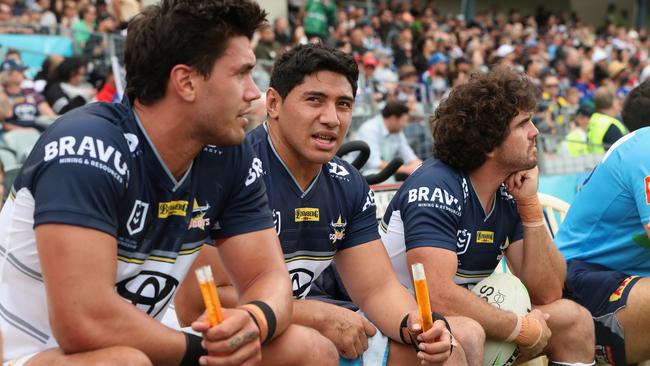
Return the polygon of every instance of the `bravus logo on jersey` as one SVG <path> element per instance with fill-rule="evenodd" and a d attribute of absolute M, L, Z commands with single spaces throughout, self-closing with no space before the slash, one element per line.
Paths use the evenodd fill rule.
<path fill-rule="evenodd" d="M 103 140 L 89 136 L 85 136 L 79 140 L 72 136 L 64 136 L 55 141 L 51 141 L 44 146 L 44 160 L 45 162 L 58 158 L 61 164 L 77 164 L 91 166 L 106 171 L 115 177 L 118 181 L 122 182 L 123 177 L 128 174 L 128 167 L 122 156 L 122 153 L 112 146 L 105 143 Z"/>
<path fill-rule="evenodd" d="M 408 192 L 408 203 L 416 202 L 419 207 L 430 207 L 442 209 L 450 212 L 458 216 L 459 216 L 462 208 L 458 199 L 453 195 L 443 188 L 437 187 L 431 189 L 428 187 L 421 187 L 417 188 L 411 189 Z"/>

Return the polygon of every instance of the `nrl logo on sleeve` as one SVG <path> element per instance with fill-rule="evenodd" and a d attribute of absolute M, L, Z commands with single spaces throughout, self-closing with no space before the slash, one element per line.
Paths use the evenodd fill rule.
<path fill-rule="evenodd" d="M 464 254 L 468 249 L 471 241 L 472 233 L 469 231 L 465 229 L 461 230 L 457 230 L 457 254 Z"/>
<path fill-rule="evenodd" d="M 319 208 L 295 208 L 295 217 L 294 222 L 302 222 L 306 221 L 317 222 L 320 220 Z"/>
<path fill-rule="evenodd" d="M 146 217 L 148 211 L 149 203 L 146 203 L 139 200 L 136 200 L 133 207 L 126 225 L 127 230 L 130 235 L 136 234 L 142 231 L 143 229 Z"/>
<path fill-rule="evenodd" d="M 188 205 L 188 201 L 182 200 L 177 201 L 161 202 L 160 201 L 158 211 L 158 218 L 167 218 L 170 216 L 182 216 L 182 217 L 186 216 Z"/>
<path fill-rule="evenodd" d="M 650 206 L 650 176 L 646 176 L 644 180 L 645 194 L 646 200 L 646 204 L 649 204 Z"/>

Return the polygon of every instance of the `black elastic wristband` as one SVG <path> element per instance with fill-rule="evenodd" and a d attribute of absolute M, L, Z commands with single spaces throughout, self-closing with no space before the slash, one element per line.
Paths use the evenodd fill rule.
<path fill-rule="evenodd" d="M 199 358 L 202 356 L 207 355 L 207 351 L 201 346 L 202 338 L 193 334 L 182 332 L 185 336 L 186 342 L 186 351 L 181 361 L 180 366 L 195 366 L 199 364 Z"/>
<path fill-rule="evenodd" d="M 400 324 L 399 332 L 400 338 L 403 344 L 409 344 L 405 338 L 404 335 L 404 330 L 403 330 L 405 327 L 408 334 L 408 320 L 409 314 L 407 313 L 403 318 Z"/>
<path fill-rule="evenodd" d="M 453 340 L 452 330 L 448 321 L 444 316 L 438 313 L 434 312 L 432 312 L 432 317 L 434 321 L 439 320 L 445 321 L 444 322 L 446 327 L 449 332 L 452 339 Z M 453 352 L 454 346 L 452 341 L 450 348 L 450 356 Z"/>
<path fill-rule="evenodd" d="M 254 305 L 260 308 L 264 314 L 266 318 L 267 323 L 268 331 L 266 339 L 261 344 L 266 344 L 270 340 L 271 340 L 274 334 L 276 329 L 277 321 L 276 317 L 271 307 L 263 301 L 256 300 L 248 303 Z"/>
<path fill-rule="evenodd" d="M 432 315 L 433 321 L 440 320 L 441 320 L 444 322 L 447 329 L 451 334 L 451 330 L 452 331 L 449 323 L 446 318 L 442 315 L 438 313 L 434 312 L 432 312 Z"/>

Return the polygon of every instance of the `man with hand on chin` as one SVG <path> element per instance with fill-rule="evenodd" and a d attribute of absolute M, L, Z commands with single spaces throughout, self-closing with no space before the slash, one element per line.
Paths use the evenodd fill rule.
<path fill-rule="evenodd" d="M 530 119 L 536 104 L 538 89 L 525 75 L 508 68 L 497 68 L 486 74 L 475 74 L 468 83 L 454 88 L 448 98 L 442 101 L 432 118 L 434 145 L 434 157 L 427 160 L 406 180 L 392 200 L 380 224 L 380 233 L 401 283 L 412 290 L 408 269 L 411 263 L 424 263 L 433 308 L 445 315 L 460 315 L 469 317 L 480 323 L 489 339 L 517 343 L 522 351 L 521 359 L 531 358 L 542 353 L 548 355 L 551 363 L 567 365 L 594 364 L 594 330 L 588 311 L 574 302 L 561 299 L 566 267 L 564 259 L 552 242 L 537 195 L 538 170 L 535 141 L 538 131 Z M 527 287 L 534 309 L 524 317 L 490 305 L 470 292 L 470 288 L 492 273 L 504 254 L 512 271 Z"/>

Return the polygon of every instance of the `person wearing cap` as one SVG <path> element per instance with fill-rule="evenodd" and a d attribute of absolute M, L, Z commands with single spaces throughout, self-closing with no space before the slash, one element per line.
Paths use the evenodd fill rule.
<path fill-rule="evenodd" d="M 586 307 L 590 311 L 594 321 L 596 340 L 596 358 L 599 363 L 615 365 L 631 365 L 650 359 L 650 318 L 647 313 L 650 300 L 650 165 L 648 158 L 650 154 L 650 132 L 648 116 L 650 105 L 650 82 L 646 81 L 632 90 L 626 99 L 622 109 L 623 120 L 631 132 L 616 142 L 609 150 L 602 161 L 593 170 L 578 192 L 554 240 L 556 245 L 567 261 L 567 272 L 564 290 L 564 297 L 571 299 Z"/>
<path fill-rule="evenodd" d="M 613 60 L 609 65 L 607 70 L 609 78 L 615 83 L 616 89 L 616 97 L 622 100 L 628 95 L 631 90 L 631 86 L 627 85 L 630 74 L 627 63 L 621 62 L 623 61 Z"/>
<path fill-rule="evenodd" d="M 589 60 L 585 59 L 580 63 L 579 72 L 579 76 L 573 84 L 572 86 L 576 87 L 580 92 L 580 101 L 581 103 L 594 101 L 593 100 L 596 87 L 594 83 L 594 63 Z"/>
<path fill-rule="evenodd" d="M 2 128 L 6 131 L 22 128 L 29 128 L 36 127 L 35 121 L 38 116 L 54 117 L 56 114 L 49 105 L 41 94 L 29 89 L 22 87 L 25 80 L 23 72 L 25 67 L 17 63 L 12 58 L 4 62 L 2 66 L 8 68 L 0 74 L 0 83 L 6 94 L 10 108 L 10 113 L 7 114 Z"/>
<path fill-rule="evenodd" d="M 432 93 L 432 96 L 437 102 L 449 88 L 449 84 L 447 78 L 447 67 L 448 57 L 440 52 L 436 52 L 427 60 L 428 68 L 423 74 L 422 77 L 424 84 L 427 85 L 428 90 L 427 91 Z"/>
<path fill-rule="evenodd" d="M 572 123 L 572 129 L 566 136 L 563 142 L 560 146 L 560 154 L 564 156 L 576 157 L 589 154 L 587 134 L 586 130 L 592 113 L 591 107 L 584 105 L 579 108 L 575 117 L 575 124 Z"/>
<path fill-rule="evenodd" d="M 628 133 L 628 131 L 624 124 L 614 117 L 620 113 L 620 103 L 615 97 L 613 92 L 605 87 L 599 87 L 594 94 L 594 101 L 596 112 L 590 118 L 587 131 L 589 146 L 589 151 L 593 153 L 603 153 L 619 139 L 624 135 Z"/>

